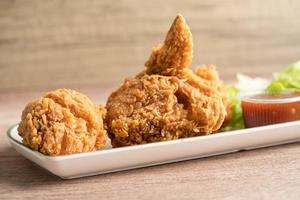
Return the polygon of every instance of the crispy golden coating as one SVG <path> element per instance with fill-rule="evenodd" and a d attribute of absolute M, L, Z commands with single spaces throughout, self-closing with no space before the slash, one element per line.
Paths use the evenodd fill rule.
<path fill-rule="evenodd" d="M 216 90 L 221 94 L 226 110 L 225 118 L 222 124 L 225 125 L 230 121 L 232 113 L 231 108 L 231 102 L 229 98 L 224 85 L 220 79 L 214 65 L 206 66 L 204 65 L 196 68 L 194 72 L 189 69 L 188 68 L 192 61 L 193 53 L 193 44 L 191 31 L 182 15 L 178 15 L 175 19 L 170 29 L 167 34 L 166 38 L 163 44 L 160 44 L 159 47 L 153 49 L 150 57 L 145 64 L 147 68 L 146 71 L 140 74 L 157 74 L 170 76 L 171 75 L 179 77 L 185 79 L 189 83 L 193 85 L 197 88 L 202 90 L 202 92 L 208 91 L 212 91 Z M 198 75 L 201 78 L 197 78 Z M 207 85 L 204 87 L 202 86 Z"/>
<path fill-rule="evenodd" d="M 186 68 L 191 64 L 193 55 L 193 48 L 192 35 L 189 28 L 184 19 L 182 15 L 178 15 L 175 19 L 171 27 L 166 36 L 164 43 L 153 49 L 150 57 L 145 64 L 147 68 L 147 73 L 150 74 L 171 75 L 175 75 L 179 73 L 185 68 Z"/>
<path fill-rule="evenodd" d="M 25 108 L 22 114 L 22 120 L 20 123 L 18 130 L 19 134 L 23 139 L 23 143 L 34 150 L 39 151 L 44 154 L 54 156 L 91 151 L 103 148 L 105 145 L 107 137 L 103 124 L 103 118 L 106 112 L 104 107 L 95 105 L 89 98 L 82 94 L 73 90 L 63 89 L 59 89 L 48 93 L 43 97 L 28 104 Z"/>
<path fill-rule="evenodd" d="M 128 79 L 124 83 L 118 90 L 111 94 L 106 105 L 109 111 L 107 114 L 106 120 L 113 147 L 145 143 L 178 138 L 180 130 L 180 126 L 187 126 L 185 116 L 188 114 L 184 112 L 183 105 L 178 104 L 176 97 L 174 94 L 178 89 L 178 84 L 175 79 L 157 75 L 150 76 L 145 75 L 140 78 Z M 174 130 L 167 130 L 171 128 Z"/>
<path fill-rule="evenodd" d="M 121 87 L 110 96 L 107 103 L 107 116 L 106 121 L 108 132 L 114 147 L 168 140 L 212 133 L 220 129 L 226 116 L 227 98 L 223 85 L 219 78 L 214 66 L 205 66 L 197 68 L 194 72 L 188 69 L 192 59 L 192 38 L 191 33 L 183 17 L 179 14 L 176 18 L 169 31 L 163 44 L 152 50 L 152 54 L 146 64 L 146 70 L 136 76 L 135 78 L 126 80 Z"/>
<path fill-rule="evenodd" d="M 210 85 L 210 87 L 215 87 L 217 91 L 221 93 L 222 98 L 224 105 L 226 109 L 226 116 L 225 118 L 222 126 L 226 125 L 230 120 L 232 115 L 232 103 L 230 99 L 226 90 L 226 88 L 222 81 L 220 79 L 217 70 L 216 72 L 216 67 L 213 65 L 211 65 L 207 66 L 203 65 L 198 67 L 197 67 L 194 72 L 196 75 L 208 81 Z"/>
<path fill-rule="evenodd" d="M 212 115 L 219 115 L 219 109 L 215 111 L 213 110 L 217 100 L 219 105 L 223 106 L 221 97 L 206 97 L 199 91 L 193 91 L 194 87 L 175 77 L 171 77 L 156 75 L 144 75 L 139 78 L 127 79 L 122 86 L 109 97 L 107 105 L 108 112 L 106 120 L 110 136 L 114 147 L 168 140 L 207 134 L 219 128 L 217 120 L 207 120 L 217 118 Z"/>
<path fill-rule="evenodd" d="M 206 133 L 211 133 L 217 131 L 222 125 L 227 114 L 220 89 L 220 85 L 217 83 L 218 79 L 214 80 L 209 80 L 198 75 L 192 71 L 187 68 L 182 74 L 178 75 L 181 79 L 186 80 L 184 81 L 192 87 L 189 91 L 190 95 L 190 101 L 194 101 L 199 106 L 191 109 L 196 110 L 206 108 L 206 113 L 208 117 L 204 118 L 208 124 L 208 128 L 206 129 Z M 195 100 L 192 95 L 196 93 L 201 93 L 202 97 Z M 202 70 L 203 72 L 211 70 L 210 68 L 202 67 L 195 70 Z M 201 118 L 201 116 L 199 115 L 196 117 Z"/>

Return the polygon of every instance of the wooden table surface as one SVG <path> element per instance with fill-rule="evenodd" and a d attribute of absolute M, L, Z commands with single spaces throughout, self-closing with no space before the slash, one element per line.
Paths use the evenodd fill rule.
<path fill-rule="evenodd" d="M 156 46 L 162 41 L 174 18 L 179 13 L 184 15 L 192 31 L 194 43 L 194 56 L 191 68 L 203 64 L 216 64 L 223 79 L 230 81 L 234 80 L 237 72 L 251 75 L 269 77 L 275 72 L 300 59 L 300 0 L 263 0 L 186 0 L 182 1 L 174 0 L 154 0 L 145 2 L 138 0 L 103 0 L 99 1 L 73 0 L 55 0 L 51 1 L 29 0 L 0 0 L 0 90 L 11 90 L 82 86 L 80 85 L 106 86 L 117 85 L 126 76 L 135 74 L 143 69 L 143 65 L 149 56 L 152 47 Z"/>
<path fill-rule="evenodd" d="M 9 144 L 4 131 L 19 120 L 21 111 L 26 102 L 41 95 L 45 91 L 35 92 L 13 92 L 4 92 L 0 94 L 0 193 L 0 199 L 99 199 L 276 199 L 280 200 L 285 199 L 300 199 L 300 143 L 284 145 L 256 150 L 248 151 L 177 163 L 139 169 L 115 173 L 71 180 L 63 180 L 49 173 L 21 156 Z M 96 102 L 103 102 L 110 90 L 102 90 L 101 96 L 98 89 L 76 88 L 89 96 Z"/>
<path fill-rule="evenodd" d="M 161 42 L 175 16 L 180 13 L 185 16 L 193 34 L 194 44 L 194 58 L 192 67 L 205 63 L 217 65 L 222 78 L 228 82 L 232 82 L 238 72 L 256 76 L 271 77 L 271 73 L 282 69 L 300 58 L 300 1 L 296 0 L 221 0 L 187 0 L 183 1 L 169 0 L 162 1 L 116 0 L 89 1 L 85 0 L 55 0 L 51 1 L 29 0 L 0 0 L 0 199 L 149 199 L 295 199 L 300 200 L 300 144 L 297 143 L 177 163 L 72 180 L 62 180 L 37 166 L 24 158 L 11 148 L 6 138 L 5 130 L 20 120 L 21 112 L 27 102 L 38 97 L 48 90 L 60 87 L 76 89 L 88 95 L 96 102 L 104 102 L 109 93 L 127 76 L 135 74 L 142 70 L 145 61 L 149 56 L 151 48 Z"/>

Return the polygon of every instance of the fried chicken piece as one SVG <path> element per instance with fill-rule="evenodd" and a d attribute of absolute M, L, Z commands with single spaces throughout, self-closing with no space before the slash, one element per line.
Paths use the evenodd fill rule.
<path fill-rule="evenodd" d="M 207 67 L 197 68 L 195 73 L 188 68 L 192 59 L 192 38 L 191 33 L 183 18 L 180 14 L 176 18 L 169 31 L 163 44 L 153 50 L 151 56 L 145 64 L 147 69 L 134 78 L 126 80 L 117 91 L 111 94 L 106 105 L 107 111 L 107 116 L 106 121 L 108 132 L 114 147 L 153 142 L 209 134 L 219 130 L 223 123 L 226 116 L 226 109 L 224 103 L 222 84 L 214 67 Z"/>
<path fill-rule="evenodd" d="M 108 110 L 106 120 L 108 128 L 108 132 L 112 142 L 112 147 L 125 146 L 135 144 L 141 144 L 151 142 L 174 139 L 178 138 L 180 130 L 179 127 L 188 126 L 185 117 L 188 113 L 183 108 L 183 104 L 178 104 L 176 97 L 174 94 L 178 89 L 178 84 L 174 78 L 155 75 L 151 76 L 145 75 L 139 78 L 127 79 L 119 89 L 111 94 L 109 98 L 106 106 Z M 174 130 L 167 130 L 172 128 Z"/>
<path fill-rule="evenodd" d="M 225 119 L 223 125 L 227 124 L 230 121 L 232 112 L 231 111 L 231 102 L 224 85 L 220 79 L 214 65 L 206 66 L 204 65 L 196 68 L 194 72 L 188 68 L 192 61 L 193 53 L 193 44 L 191 31 L 182 15 L 178 15 L 175 19 L 170 29 L 167 34 L 165 41 L 156 48 L 153 49 L 150 57 L 144 65 L 148 68 L 143 72 L 139 75 L 147 74 L 149 75 L 153 74 L 157 74 L 171 76 L 176 76 L 186 80 L 190 84 L 204 92 L 211 91 L 215 93 L 214 89 L 221 93 L 224 105 L 225 105 L 227 114 Z M 204 87 L 203 85 L 208 85 Z"/>
<path fill-rule="evenodd" d="M 39 99 L 28 104 L 25 108 L 22 114 L 22 119 L 18 128 L 19 135 L 23 138 L 23 143 L 32 149 L 47 155 L 54 156 L 91 151 L 100 149 L 104 147 L 106 142 L 107 136 L 104 128 L 103 121 L 106 111 L 104 107 L 95 105 L 89 98 L 82 94 L 73 90 L 63 89 L 59 89 L 48 93 Z"/>
<path fill-rule="evenodd" d="M 216 101 L 222 106 L 222 99 L 216 97 L 210 98 L 197 91 L 192 87 L 176 77 L 170 77 L 158 75 L 145 75 L 139 78 L 127 79 L 121 87 L 116 91 L 112 93 L 108 100 L 107 105 L 108 112 L 106 120 L 111 140 L 114 147 L 168 140 L 207 134 L 213 131 L 216 126 L 217 121 L 207 120 L 216 118 L 209 115 L 219 115 L 219 110 L 210 110 Z M 205 98 L 205 101 L 197 101 Z"/>

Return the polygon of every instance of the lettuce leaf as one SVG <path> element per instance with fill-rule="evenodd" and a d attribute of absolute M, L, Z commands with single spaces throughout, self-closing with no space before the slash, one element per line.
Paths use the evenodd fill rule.
<path fill-rule="evenodd" d="M 237 87 L 232 85 L 226 87 L 230 100 L 231 98 L 232 106 L 232 116 L 230 121 L 227 126 L 223 128 L 223 131 L 227 131 L 231 130 L 240 129 L 244 128 L 244 124 L 242 112 L 241 104 L 238 94 L 240 91 L 241 90 Z"/>
<path fill-rule="evenodd" d="M 275 93 L 277 93 L 288 90 L 295 91 L 300 91 L 300 61 L 299 61 L 295 63 L 286 68 L 285 70 L 278 74 L 274 74 L 274 76 L 273 80 L 268 87 L 267 86 L 266 92 Z"/>

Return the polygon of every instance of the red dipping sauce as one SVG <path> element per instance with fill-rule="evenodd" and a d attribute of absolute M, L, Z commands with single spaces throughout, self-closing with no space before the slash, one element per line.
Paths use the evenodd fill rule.
<path fill-rule="evenodd" d="M 286 92 L 279 94 L 267 94 L 263 93 L 255 94 L 251 94 L 245 95 L 241 97 L 241 103 L 243 111 L 243 116 L 245 125 L 247 128 L 273 124 L 286 122 L 300 120 L 300 93 L 296 92 Z"/>

